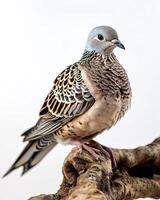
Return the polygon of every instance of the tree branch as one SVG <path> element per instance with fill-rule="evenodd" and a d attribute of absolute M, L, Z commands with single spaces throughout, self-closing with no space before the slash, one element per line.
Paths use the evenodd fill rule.
<path fill-rule="evenodd" d="M 32 200 L 112 200 L 110 199 L 123 200 L 121 199 L 130 200 L 140 198 L 144 198 L 148 197 L 156 199 L 160 198 L 160 136 L 150 144 L 134 149 L 112 149 L 116 159 L 117 163 L 117 169 L 112 170 L 110 158 L 103 155 L 99 153 L 99 160 L 97 161 L 87 152 L 84 150 L 80 153 L 80 149 L 74 148 L 65 159 L 63 166 L 63 180 L 59 190 L 55 195 L 42 195 L 35 197 L 29 199 Z"/>

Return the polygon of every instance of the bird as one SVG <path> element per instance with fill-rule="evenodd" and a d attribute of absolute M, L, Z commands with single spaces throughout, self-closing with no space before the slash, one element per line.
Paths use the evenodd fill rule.
<path fill-rule="evenodd" d="M 112 152 L 106 147 L 93 140 L 97 135 L 114 126 L 125 114 L 129 108 L 131 103 L 132 91 L 127 73 L 123 66 L 120 64 L 113 51 L 117 47 L 125 49 L 124 45 L 120 42 L 117 32 L 111 26 L 97 26 L 90 31 L 84 51 L 80 59 L 76 62 L 65 68 L 55 79 L 51 90 L 47 96 L 39 112 L 39 118 L 36 124 L 21 135 L 24 137 L 23 141 L 27 143 L 24 149 L 13 164 L 5 174 L 4 177 L 14 170 L 23 166 L 22 175 L 29 171 L 33 167 L 39 163 L 58 143 L 67 144 L 72 144 L 85 149 L 94 156 L 96 156 L 96 150 L 100 151 L 103 153 L 109 153 L 113 157 Z"/>

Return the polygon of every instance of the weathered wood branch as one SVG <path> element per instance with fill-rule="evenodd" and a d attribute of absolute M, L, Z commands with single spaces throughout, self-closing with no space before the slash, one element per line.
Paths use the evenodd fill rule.
<path fill-rule="evenodd" d="M 110 158 L 103 155 L 99 153 L 99 160 L 97 161 L 89 154 L 84 149 L 81 153 L 79 149 L 74 148 L 71 152 L 66 158 L 63 165 L 63 181 L 57 193 L 53 195 L 42 195 L 35 197 L 29 199 L 32 200 L 112 200 L 110 199 L 123 200 L 121 199 L 129 200 L 148 197 L 156 199 L 160 198 L 160 136 L 150 144 L 134 149 L 112 149 L 116 159 L 117 163 L 117 169 L 112 170 Z"/>

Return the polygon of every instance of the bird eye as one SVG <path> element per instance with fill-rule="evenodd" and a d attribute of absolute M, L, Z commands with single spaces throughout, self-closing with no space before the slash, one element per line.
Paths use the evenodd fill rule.
<path fill-rule="evenodd" d="M 98 34 L 97 38 L 100 40 L 103 40 L 104 39 L 103 35 L 99 34 Z"/>

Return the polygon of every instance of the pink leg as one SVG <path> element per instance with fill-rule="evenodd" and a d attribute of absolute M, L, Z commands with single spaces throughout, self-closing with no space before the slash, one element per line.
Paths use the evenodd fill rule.
<path fill-rule="evenodd" d="M 95 154 L 101 151 L 96 148 L 90 146 L 86 143 L 83 143 L 79 141 L 73 140 L 69 142 L 71 143 L 69 144 L 74 145 L 81 149 L 83 148 L 84 149 L 88 152 L 97 160 L 98 160 L 98 156 L 99 155 Z"/>
<path fill-rule="evenodd" d="M 82 142 L 75 140 L 71 140 L 69 143 L 69 144 L 77 146 L 79 148 L 81 148 L 83 144 Z"/>

